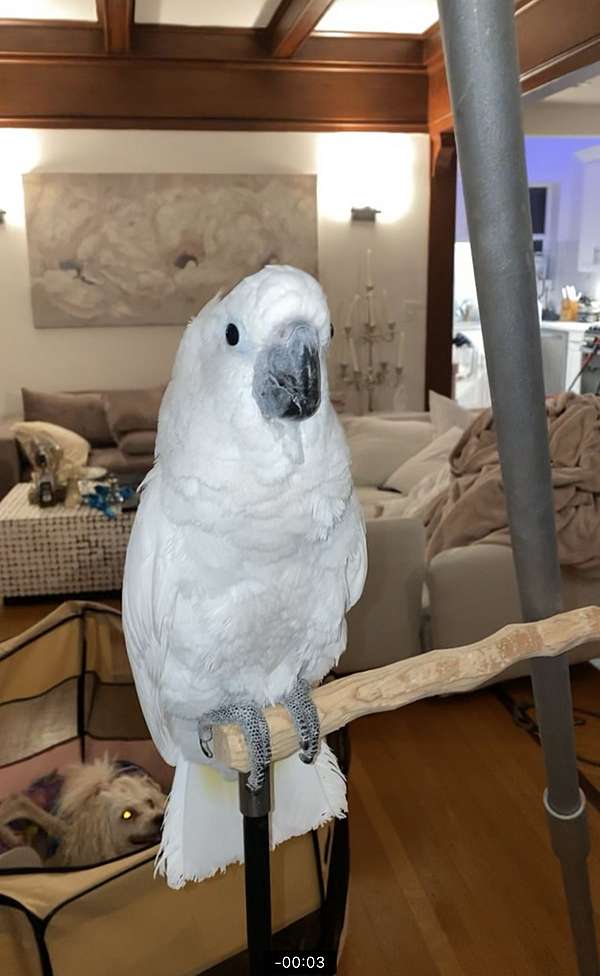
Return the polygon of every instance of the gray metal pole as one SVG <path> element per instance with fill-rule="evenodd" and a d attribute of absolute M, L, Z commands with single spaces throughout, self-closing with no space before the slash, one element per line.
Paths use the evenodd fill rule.
<path fill-rule="evenodd" d="M 438 0 L 442 32 L 477 287 L 477 292 L 517 577 L 524 620 L 547 618 L 561 609 L 561 584 L 556 539 L 545 409 L 540 334 L 522 125 L 513 0 Z M 560 858 L 580 976 L 600 976 L 600 969 L 586 861 L 589 847 L 584 797 L 578 786 L 568 665 L 567 657 L 532 661 L 533 686 L 543 747 L 548 787 L 544 797 L 554 850 Z"/>

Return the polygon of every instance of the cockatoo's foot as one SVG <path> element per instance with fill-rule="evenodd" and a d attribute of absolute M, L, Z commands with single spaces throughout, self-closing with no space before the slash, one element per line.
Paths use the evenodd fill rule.
<path fill-rule="evenodd" d="M 299 737 L 301 749 L 299 758 L 306 763 L 312 763 L 318 753 L 320 741 L 320 722 L 317 709 L 312 699 L 310 684 L 304 679 L 298 679 L 289 695 L 282 700 L 282 704 L 289 712 Z"/>
<path fill-rule="evenodd" d="M 216 725 L 236 724 L 241 728 L 248 751 L 250 768 L 247 786 L 253 792 L 257 792 L 263 785 L 266 771 L 271 761 L 271 750 L 269 726 L 261 709 L 253 703 L 232 703 L 212 710 L 204 715 L 199 721 L 199 739 L 201 748 L 207 757 L 212 758 L 213 754 L 211 749 L 212 727 Z"/>

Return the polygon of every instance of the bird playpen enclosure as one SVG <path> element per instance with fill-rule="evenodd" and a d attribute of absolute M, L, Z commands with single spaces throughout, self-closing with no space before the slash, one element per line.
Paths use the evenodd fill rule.
<path fill-rule="evenodd" d="M 228 976 L 245 971 L 244 887 L 242 866 L 237 865 L 207 881 L 174 892 L 153 875 L 155 846 L 105 863 L 82 868 L 28 868 L 0 870 L 0 972 L 5 976 L 78 976 L 84 970 L 87 976 L 123 976 L 137 972 L 150 976 L 184 976 L 201 973 Z M 138 763 L 168 791 L 172 772 L 155 750 L 141 712 L 127 659 L 119 612 L 98 603 L 68 601 L 24 633 L 0 644 L 0 798 L 24 789 L 39 776 L 69 764 L 105 755 Z M 317 938 L 326 923 L 330 941 L 342 927 L 347 879 L 347 837 L 345 824 L 323 827 L 318 833 L 295 838 L 277 848 L 273 855 L 274 926 L 290 945 Z"/>

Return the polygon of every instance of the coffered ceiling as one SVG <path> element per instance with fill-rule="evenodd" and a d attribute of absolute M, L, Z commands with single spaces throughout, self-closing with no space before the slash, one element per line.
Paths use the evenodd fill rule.
<path fill-rule="evenodd" d="M 97 20 L 96 0 L 0 0 L 0 18 L 54 20 L 72 20 L 93 21 Z"/>
<path fill-rule="evenodd" d="M 395 0 L 335 0 L 317 26 L 316 31 L 355 32 L 359 33 L 372 32 L 421 34 L 433 25 L 438 19 L 437 0 L 404 0 L 400 3 Z"/>
<path fill-rule="evenodd" d="M 200 128 L 429 131 L 435 139 L 453 126 L 434 0 L 0 0 L 0 125 L 147 128 Z M 565 73 L 600 60 L 600 3 L 595 0 L 514 0 L 523 89 L 532 90 Z"/>
<path fill-rule="evenodd" d="M 136 0 L 135 21 L 139 23 L 151 23 L 194 26 L 216 26 L 236 28 L 266 28 L 276 9 L 280 0 L 221 0 L 217 2 L 212 0 L 142 0 Z"/>

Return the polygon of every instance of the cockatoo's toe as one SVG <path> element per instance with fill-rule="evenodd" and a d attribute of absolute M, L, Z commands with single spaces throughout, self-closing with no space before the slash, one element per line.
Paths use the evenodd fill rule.
<path fill-rule="evenodd" d="M 261 709 L 255 703 L 232 703 L 214 709 L 207 713 L 199 720 L 198 727 L 200 746 L 207 757 L 212 758 L 212 728 L 216 725 L 237 724 L 242 731 L 248 752 L 250 768 L 247 784 L 249 791 L 256 792 L 263 786 L 266 771 L 271 763 L 271 750 L 269 726 Z"/>
<path fill-rule="evenodd" d="M 301 760 L 308 764 L 312 763 L 318 754 L 321 736 L 319 715 L 311 696 L 311 689 L 309 683 L 304 679 L 298 679 L 291 692 L 283 699 L 282 703 L 289 712 L 299 737 L 300 747 L 299 755 Z"/>

